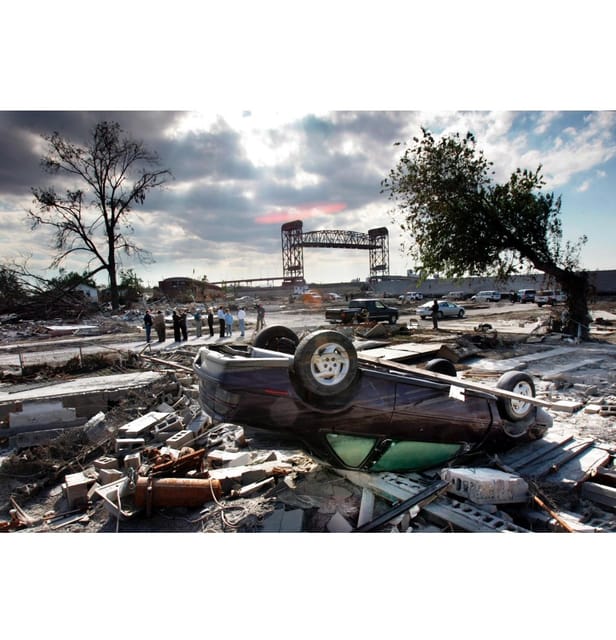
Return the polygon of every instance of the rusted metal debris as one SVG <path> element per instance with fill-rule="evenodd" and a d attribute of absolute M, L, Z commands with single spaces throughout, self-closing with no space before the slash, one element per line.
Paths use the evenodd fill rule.
<path fill-rule="evenodd" d="M 195 479 L 189 478 L 155 478 L 149 475 L 148 477 L 138 477 L 134 497 L 135 506 L 139 509 L 145 509 L 146 515 L 150 516 L 153 508 L 172 507 L 199 507 L 210 501 L 221 499 L 222 493 L 221 485 L 218 480 L 206 478 Z"/>

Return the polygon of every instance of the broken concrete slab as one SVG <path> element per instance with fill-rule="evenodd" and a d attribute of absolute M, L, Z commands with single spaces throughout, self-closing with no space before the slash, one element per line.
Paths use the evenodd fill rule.
<path fill-rule="evenodd" d="M 102 410 L 107 409 L 110 401 L 125 397 L 127 391 L 146 387 L 163 379 L 165 374 L 150 371 L 102 376 L 86 377 L 68 382 L 61 382 L 41 387 L 36 386 L 13 393 L 4 389 L 0 391 L 0 420 L 8 420 L 9 413 L 17 413 L 21 411 L 24 403 L 34 400 L 39 401 L 57 399 L 61 400 L 65 408 L 72 408 L 76 410 L 76 416 L 89 418 Z"/>
<path fill-rule="evenodd" d="M 529 530 L 507 521 L 484 510 L 477 506 L 455 500 L 446 496 L 441 496 L 423 507 L 423 513 L 427 519 L 436 524 L 451 527 L 455 530 L 471 532 L 525 532 Z M 391 502 L 408 499 L 427 489 L 427 485 L 414 474 L 370 473 L 336 469 L 337 473 L 360 487 L 365 487 Z"/>
<path fill-rule="evenodd" d="M 296 509 L 289 511 L 282 509 L 275 509 L 271 514 L 264 518 L 261 531 L 264 533 L 298 533 L 303 531 L 303 521 L 304 513 L 302 509 Z"/>
<path fill-rule="evenodd" d="M 466 498 L 476 504 L 503 504 L 525 502 L 529 495 L 527 482 L 518 475 L 490 468 L 479 467 L 459 468 L 448 468 L 440 470 L 440 477 L 449 483 L 448 493 Z"/>

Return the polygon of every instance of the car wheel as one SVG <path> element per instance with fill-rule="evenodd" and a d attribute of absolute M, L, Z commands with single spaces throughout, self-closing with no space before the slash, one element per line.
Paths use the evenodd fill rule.
<path fill-rule="evenodd" d="M 288 327 L 281 325 L 273 325 L 265 328 L 258 333 L 252 343 L 256 347 L 293 355 L 299 342 L 299 339 L 296 333 Z"/>
<path fill-rule="evenodd" d="M 453 377 L 457 377 L 457 372 L 453 363 L 449 360 L 445 358 L 436 358 L 428 361 L 426 364 L 425 369 L 432 372 L 441 374 Z"/>
<path fill-rule="evenodd" d="M 442 311 L 439 311 L 437 314 L 437 318 L 440 320 L 442 320 L 444 317 L 444 315 Z"/>
<path fill-rule="evenodd" d="M 358 360 L 355 348 L 351 340 L 346 336 L 334 330 L 319 330 L 304 337 L 297 346 L 292 365 L 292 370 L 302 391 L 306 391 L 318 397 L 332 397 L 350 387 L 356 378 L 358 367 Z"/>
<path fill-rule="evenodd" d="M 528 374 L 516 371 L 511 371 L 503 374 L 497 382 L 497 388 L 512 392 L 524 396 L 535 397 L 535 388 L 533 380 Z M 515 422 L 523 420 L 533 411 L 534 405 L 528 402 L 521 400 L 503 397 L 499 397 L 496 402 L 502 417 Z"/>
<path fill-rule="evenodd" d="M 398 320 L 398 316 L 391 316 L 389 319 L 389 324 L 396 324 Z"/>
<path fill-rule="evenodd" d="M 460 319 L 464 317 L 465 313 L 465 311 L 464 310 L 460 310 L 458 313 L 458 318 L 460 318 Z"/>

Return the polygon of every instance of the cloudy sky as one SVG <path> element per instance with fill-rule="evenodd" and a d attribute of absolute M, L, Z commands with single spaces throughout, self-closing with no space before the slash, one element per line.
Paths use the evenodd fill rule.
<path fill-rule="evenodd" d="M 394 143 L 408 141 L 424 127 L 437 134 L 472 131 L 502 181 L 517 167 L 534 169 L 541 163 L 549 189 L 562 196 L 562 219 L 566 240 L 589 236 L 581 260 L 587 269 L 616 268 L 610 241 L 615 235 L 614 199 L 616 138 L 616 103 L 610 88 L 611 22 L 604 4 L 588 0 L 583 13 L 575 2 L 558 2 L 558 13 L 530 0 L 494 7 L 493 1 L 437 2 L 420 8 L 383 0 L 376 11 L 372 3 L 357 2 L 351 15 L 345 3 L 233 2 L 195 12 L 193 4 L 178 0 L 173 12 L 154 1 L 147 16 L 131 5 L 109 0 L 106 12 L 80 10 L 78 22 L 68 0 L 59 4 L 19 3 L 10 8 L 10 25 L 0 45 L 6 63 L 0 105 L 0 262 L 30 255 L 29 266 L 42 271 L 52 260 L 46 230 L 29 231 L 25 211 L 32 206 L 31 188 L 47 184 L 38 162 L 45 149 L 41 136 L 56 131 L 76 143 L 84 142 L 97 121 L 112 120 L 158 155 L 173 176 L 163 190 L 152 191 L 133 217 L 135 242 L 152 253 L 154 264 L 146 266 L 125 261 L 148 286 L 168 276 L 206 276 L 211 281 L 247 278 L 273 278 L 282 276 L 281 223 L 301 219 L 304 231 L 338 229 L 362 232 L 385 225 L 390 233 L 390 274 L 404 274 L 414 266 L 400 251 L 400 239 L 387 197 L 380 193 L 380 183 L 401 155 Z M 369 261 L 366 250 L 304 249 L 305 278 L 316 283 L 368 277 Z M 131 34 L 116 28 L 114 7 L 121 9 Z M 97 41 L 97 56 L 82 55 Z M 66 269 L 81 271 L 82 264 L 66 263 Z"/>
<path fill-rule="evenodd" d="M 169 169 L 173 176 L 162 190 L 152 191 L 134 215 L 135 241 L 152 252 L 155 263 L 147 266 L 125 261 L 124 267 L 133 268 L 147 285 L 169 276 L 207 276 L 210 281 L 238 278 L 272 278 L 282 276 L 281 223 L 302 219 L 304 231 L 339 229 L 365 232 L 374 227 L 387 226 L 390 236 L 390 273 L 400 275 L 414 266 L 399 248 L 400 240 L 387 197 L 380 193 L 380 183 L 402 153 L 394 142 L 410 140 L 423 126 L 437 134 L 472 131 L 488 158 L 494 162 L 497 180 L 505 180 L 516 167 L 533 169 L 542 164 L 549 188 L 562 196 L 562 216 L 566 238 L 588 235 L 582 263 L 589 269 L 616 268 L 611 240 L 616 236 L 616 111 L 395 111 L 391 110 L 277 111 L 263 111 L 4 111 L 0 112 L 0 221 L 3 236 L 11 241 L 3 244 L 3 260 L 29 254 L 31 267 L 44 270 L 50 259 L 47 230 L 29 231 L 24 211 L 32 205 L 31 187 L 60 182 L 41 171 L 39 160 L 45 147 L 41 135 L 57 131 L 74 142 L 84 142 L 95 124 L 103 120 L 118 121 L 124 130 L 159 154 L 162 167 Z M 306 280 L 317 283 L 368 277 L 369 267 L 367 250 L 304 249 Z"/>

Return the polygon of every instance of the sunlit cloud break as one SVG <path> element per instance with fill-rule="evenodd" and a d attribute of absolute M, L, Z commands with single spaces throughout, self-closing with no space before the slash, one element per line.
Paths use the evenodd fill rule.
<path fill-rule="evenodd" d="M 255 217 L 255 222 L 259 224 L 275 224 L 288 222 L 296 220 L 302 220 L 325 214 L 333 214 L 338 213 L 346 209 L 346 203 L 320 203 L 288 208 L 275 211 L 271 211 L 261 216 Z"/>

